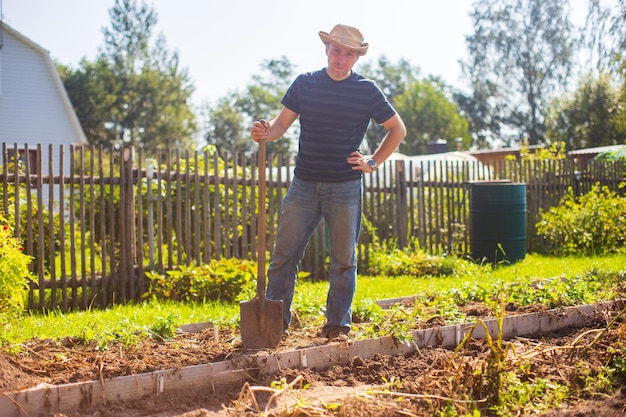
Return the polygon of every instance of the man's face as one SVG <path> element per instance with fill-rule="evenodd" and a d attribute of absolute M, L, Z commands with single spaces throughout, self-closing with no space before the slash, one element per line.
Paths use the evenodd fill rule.
<path fill-rule="evenodd" d="M 334 80 L 339 81 L 348 78 L 354 65 L 358 60 L 360 53 L 354 50 L 349 49 L 331 42 L 326 45 L 326 53 L 328 57 L 328 64 L 327 71 L 329 76 Z"/>

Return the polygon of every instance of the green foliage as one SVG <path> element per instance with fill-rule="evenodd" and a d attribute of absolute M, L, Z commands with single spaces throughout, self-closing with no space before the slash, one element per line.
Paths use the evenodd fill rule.
<path fill-rule="evenodd" d="M 414 308 L 401 303 L 397 304 L 384 310 L 378 306 L 374 309 L 375 303 L 368 310 L 364 310 L 365 305 L 357 305 L 356 311 L 353 309 L 353 321 L 356 329 L 358 327 L 359 338 L 375 338 L 383 336 L 392 336 L 397 343 L 403 343 L 415 340 L 411 331 L 421 327 L 421 318 L 422 310 L 416 307 Z"/>
<path fill-rule="evenodd" d="M 51 239 L 48 232 L 50 221 L 54 222 L 54 230 L 58 230 L 58 214 L 55 221 L 54 216 L 50 216 L 46 208 L 28 204 L 26 184 L 20 182 L 11 184 L 5 189 L 3 183 L 0 183 L 0 195 L 4 195 L 5 198 L 0 198 L 0 214 L 5 212 L 6 220 L 0 215 L 0 226 L 12 224 L 14 225 L 15 238 L 21 242 L 37 242 L 43 238 L 45 248 L 49 248 Z M 0 169 L 5 168 L 9 172 L 19 175 L 26 175 L 26 167 L 22 159 L 12 156 L 5 167 L 0 166 Z M 44 267 L 49 268 L 47 260 L 44 260 Z M 31 222 L 30 238 L 28 223 Z M 16 212 L 16 206 L 20 206 L 18 212 Z M 45 232 L 40 236 L 40 229 Z M 39 224 L 41 219 L 43 226 Z M 32 257 L 29 262 L 35 260 Z M 28 248 L 24 251 L 28 253 Z M 19 225 L 17 222 L 19 218 Z"/>
<path fill-rule="evenodd" d="M 548 253 L 560 255 L 567 254 L 583 254 L 587 255 L 609 253 L 615 252 L 623 248 L 626 241 L 626 200 L 605 186 L 594 185 L 588 194 L 575 197 L 571 188 L 558 205 L 541 214 L 540 219 L 536 226 L 538 235 L 543 239 Z"/>
<path fill-rule="evenodd" d="M 613 376 L 616 383 L 623 385 L 626 381 L 626 348 L 620 347 L 610 347 L 607 351 L 612 354 L 612 356 L 606 367 L 612 371 L 610 371 Z"/>
<path fill-rule="evenodd" d="M 222 157 L 226 158 L 233 155 L 237 152 L 251 152 L 256 150 L 256 145 L 250 138 L 247 127 L 255 120 L 262 119 L 270 119 L 276 116 L 280 108 L 280 101 L 286 92 L 294 77 L 294 68 L 292 63 L 284 56 L 279 59 L 273 59 L 265 60 L 261 65 L 261 70 L 243 92 L 231 92 L 228 96 L 222 98 L 213 106 L 205 105 L 202 110 L 202 115 L 205 120 L 206 130 L 204 136 L 208 144 L 215 145 L 219 150 Z M 279 141 L 268 142 L 267 147 L 268 156 L 272 154 L 286 156 L 290 153 L 292 145 L 297 137 L 297 128 L 294 124 Z"/>
<path fill-rule="evenodd" d="M 424 276 L 437 276 L 450 275 L 454 274 L 460 260 L 455 258 L 430 255 L 420 250 L 413 252 L 404 251 L 395 247 L 391 244 L 383 243 L 378 250 L 371 248 L 369 263 L 363 273 L 370 275 L 399 276 L 403 275 Z"/>
<path fill-rule="evenodd" d="M 617 283 L 620 276 L 607 276 L 597 271 L 589 271 L 587 273 L 569 278 L 556 278 L 539 280 L 523 285 L 512 286 L 509 290 L 508 302 L 518 305 L 526 306 L 531 305 L 544 305 L 549 308 L 555 308 L 573 305 L 586 304 L 596 302 L 601 298 L 611 299 L 612 295 L 604 291 L 612 286 L 606 287 L 608 282 Z"/>
<path fill-rule="evenodd" d="M 383 314 L 382 308 L 372 299 L 368 299 L 358 300 L 353 304 L 352 313 L 352 318 L 353 322 L 358 323 L 364 323 L 376 321 L 380 318 Z"/>
<path fill-rule="evenodd" d="M 247 260 L 231 259 L 225 259 L 217 260 L 213 259 L 208 263 L 197 266 L 193 265 L 187 266 L 181 265 L 177 269 L 168 271 L 164 274 L 152 271 L 145 273 L 151 283 L 149 293 L 145 296 L 161 300 L 171 300 L 189 302 L 201 302 L 209 300 L 219 300 L 225 302 L 233 302 L 244 289 L 253 283 L 256 278 L 256 263 Z"/>
<path fill-rule="evenodd" d="M 370 62 L 360 61 L 358 71 L 367 77 L 375 81 L 385 94 L 391 103 L 395 106 L 396 98 L 404 92 L 408 86 L 414 83 L 420 73 L 420 68 L 412 66 L 408 60 L 401 59 L 395 64 L 389 61 L 388 57 L 382 55 L 376 63 L 377 66 Z M 372 152 L 378 147 L 384 136 L 386 131 L 382 125 L 371 123 L 365 137 L 369 153 Z M 406 140 L 412 139 L 407 136 Z"/>
<path fill-rule="evenodd" d="M 605 163 L 621 163 L 623 170 L 623 178 L 626 178 L 626 146 L 618 149 L 613 149 L 600 153 L 594 157 L 594 161 L 602 161 Z M 624 125 L 624 131 L 626 132 L 626 122 Z M 625 114 L 624 120 L 626 121 L 626 111 Z M 624 137 L 626 137 L 626 133 L 623 134 Z"/>
<path fill-rule="evenodd" d="M 157 321 L 150 327 L 149 334 L 154 337 L 160 340 L 165 340 L 170 339 L 174 337 L 176 332 L 176 320 L 180 319 L 177 315 L 170 313 L 165 318 L 159 317 Z"/>
<path fill-rule="evenodd" d="M 518 411 L 523 410 L 522 415 L 536 415 L 540 413 L 554 408 L 558 406 L 568 399 L 570 392 L 568 387 L 543 378 L 539 378 L 528 381 L 519 377 L 520 372 L 512 371 L 502 373 L 502 389 L 499 396 L 500 403 L 492 408 L 502 416 L 515 415 L 520 415 Z"/>
<path fill-rule="evenodd" d="M 550 107 L 546 121 L 547 129 L 546 135 L 551 142 L 564 142 L 568 149 L 577 149 L 617 144 L 622 142 L 626 132 L 620 130 L 617 118 L 624 107 L 619 101 L 619 92 L 608 74 L 600 74 L 596 79 L 592 74 L 580 80 L 576 91 L 554 101 Z"/>
<path fill-rule="evenodd" d="M 186 70 L 180 68 L 178 53 L 169 53 L 163 36 L 154 37 L 154 30 L 158 20 L 156 12 L 142 1 L 140 5 L 136 0 L 116 0 L 114 5 L 109 11 L 112 25 L 104 30 L 105 44 L 100 55 L 94 63 L 84 59 L 76 70 L 60 66 L 59 71 L 69 96 L 89 142 L 93 144 L 124 145 L 143 145 L 147 151 L 154 151 L 157 147 L 173 146 L 189 149 L 193 143 L 193 136 L 196 130 L 195 117 L 190 106 L 189 100 L 194 89 Z"/>
<path fill-rule="evenodd" d="M 356 303 L 353 312 L 353 322 L 359 326 L 360 337 L 371 338 L 383 336 L 392 336 L 399 343 L 403 343 L 415 340 L 411 332 L 418 326 L 421 310 L 417 308 L 408 308 L 400 304 L 385 312 L 373 302 L 367 302 L 365 303 Z"/>
<path fill-rule="evenodd" d="M 567 151 L 565 142 L 552 142 L 549 146 L 536 149 L 532 153 L 530 150 L 527 139 L 525 139 L 521 145 L 520 143 L 519 157 L 524 160 L 535 161 L 548 161 L 563 160 L 567 158 Z M 517 157 L 513 155 L 507 155 L 504 159 L 513 161 L 517 160 Z"/>
<path fill-rule="evenodd" d="M 463 141 L 465 148 L 469 148 L 471 144 L 468 121 L 461 115 L 456 105 L 447 97 L 442 83 L 435 80 L 414 81 L 414 82 L 406 87 L 405 91 L 394 99 L 395 107 L 403 119 L 407 128 L 407 135 L 405 140 L 400 144 L 399 151 L 407 155 L 420 155 L 427 154 L 427 146 L 429 142 L 441 139 L 453 140 L 460 137 Z M 456 150 L 456 143 L 448 143 L 448 150 Z"/>
<path fill-rule="evenodd" d="M 24 253 L 20 242 L 15 237 L 12 229 L 4 218 L 0 215 L 0 316 L 10 317 L 22 313 L 27 292 L 27 279 L 32 278 L 29 269 L 29 265 L 32 260 L 32 257 Z"/>
<path fill-rule="evenodd" d="M 205 137 L 208 143 L 215 146 L 219 151 L 222 158 L 226 158 L 238 152 L 248 152 L 252 150 L 253 143 L 248 136 L 245 130 L 243 116 L 236 107 L 235 102 L 238 98 L 232 94 L 231 97 L 226 97 L 219 99 L 215 106 L 204 109 L 207 115 L 210 125 Z"/>

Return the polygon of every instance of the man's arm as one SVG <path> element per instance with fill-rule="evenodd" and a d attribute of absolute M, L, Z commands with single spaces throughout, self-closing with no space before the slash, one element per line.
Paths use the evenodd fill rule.
<path fill-rule="evenodd" d="M 406 135 L 406 128 L 400 116 L 397 113 L 388 120 L 382 125 L 387 129 L 387 133 L 378 147 L 372 155 L 372 159 L 379 165 L 386 161 L 392 153 L 394 153 Z"/>
<path fill-rule="evenodd" d="M 287 130 L 298 117 L 298 113 L 291 110 L 284 106 L 278 116 L 269 122 L 257 121 L 254 122 L 250 130 L 252 138 L 255 142 L 262 140 L 274 141 L 282 137 Z"/>
<path fill-rule="evenodd" d="M 379 146 L 371 157 L 376 161 L 377 165 L 381 165 L 398 147 L 406 135 L 406 128 L 403 121 L 397 113 L 382 124 L 387 129 L 387 133 Z M 359 170 L 365 172 L 372 172 L 375 168 L 370 167 L 367 163 L 366 158 L 357 151 L 353 151 L 347 159 L 347 162 L 353 166 L 352 170 Z"/>
<path fill-rule="evenodd" d="M 376 161 L 378 165 L 382 164 L 398 147 L 406 135 L 406 128 L 403 121 L 397 113 L 382 124 L 387 129 L 387 133 L 379 146 L 372 155 L 372 159 Z"/>

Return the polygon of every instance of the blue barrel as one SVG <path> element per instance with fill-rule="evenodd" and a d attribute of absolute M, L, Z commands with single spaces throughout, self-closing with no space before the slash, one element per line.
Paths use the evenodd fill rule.
<path fill-rule="evenodd" d="M 471 182 L 470 193 L 470 238 L 471 256 L 475 261 L 487 260 L 494 263 L 505 261 L 512 263 L 524 259 L 526 254 L 526 223 L 527 219 L 526 200 L 526 184 L 496 181 Z"/>

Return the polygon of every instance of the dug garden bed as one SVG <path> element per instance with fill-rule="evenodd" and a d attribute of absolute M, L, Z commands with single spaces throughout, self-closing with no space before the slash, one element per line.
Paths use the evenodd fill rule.
<path fill-rule="evenodd" d="M 626 408 L 626 391 L 600 386 L 610 364 L 623 357 L 623 350 L 626 345 L 626 323 L 621 316 L 622 303 L 586 316 L 584 326 L 509 338 L 469 337 L 461 340 L 458 349 L 435 344 L 419 348 L 415 341 L 395 342 L 399 345 L 414 346 L 397 354 L 347 355 L 345 360 L 329 360 L 325 367 L 278 367 L 277 372 L 250 372 L 243 383 L 171 392 L 166 390 L 155 395 L 142 396 L 139 389 L 132 400 L 116 401 L 112 399 L 67 410 L 42 409 L 42 415 L 77 417 L 96 416 L 226 416 L 230 415 L 305 416 L 409 416 L 468 415 L 477 407 L 484 415 L 500 415 L 492 408 L 514 403 L 522 415 L 569 416 L 623 416 Z M 58 342 L 47 340 L 32 340 L 24 343 L 19 354 L 4 353 L 0 357 L 0 390 L 4 393 L 23 391 L 39 386 L 54 386 L 92 381 L 104 382 L 120 377 L 219 362 L 240 363 L 248 357 L 260 353 L 246 351 L 237 332 L 226 329 L 217 332 L 210 328 L 199 332 L 182 333 L 169 340 L 146 339 L 137 345 L 110 344 L 106 350 L 68 338 Z M 326 340 L 305 329 L 295 330 L 271 355 L 286 355 L 293 351 L 305 352 L 313 348 L 326 346 Z M 494 321 L 491 308 L 478 304 L 462 306 L 475 323 Z M 545 310 L 541 305 L 506 312 L 507 317 Z M 432 320 L 422 323 L 424 329 L 437 329 L 446 325 L 443 321 Z M 462 336 L 481 331 L 481 326 L 467 324 Z M 351 341 L 336 342 L 338 351 L 348 351 Z M 353 338 L 359 340 L 358 325 Z"/>

